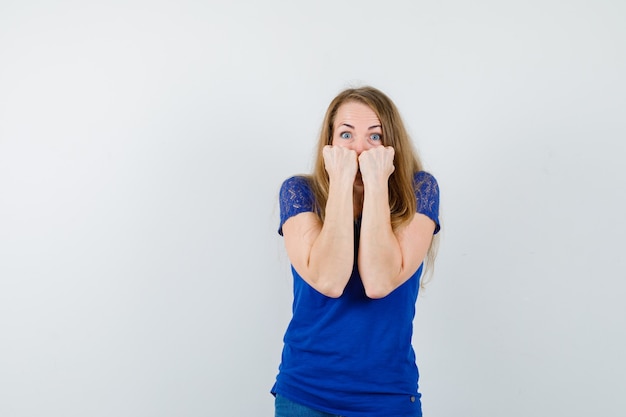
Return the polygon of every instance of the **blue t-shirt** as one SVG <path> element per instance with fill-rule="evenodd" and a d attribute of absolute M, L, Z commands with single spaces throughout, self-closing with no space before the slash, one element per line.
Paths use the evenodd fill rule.
<path fill-rule="evenodd" d="M 284 337 L 284 345 L 279 372 L 271 392 L 317 410 L 348 417 L 421 417 L 421 404 L 418 389 L 418 371 L 411 342 L 416 302 L 423 265 L 406 282 L 382 299 L 371 299 L 366 296 L 355 259 L 353 272 L 341 297 L 331 298 L 323 295 L 308 285 L 292 266 L 294 285 L 293 315 Z M 299 213 L 314 210 L 314 199 L 307 178 L 295 175 L 283 182 L 280 193 L 280 224 L 278 232 L 282 235 L 282 226 L 287 219 Z M 430 217 L 436 224 L 435 234 L 439 231 L 439 190 L 435 177 L 423 171 L 415 174 L 417 211 Z M 355 246 L 358 246 L 360 223 L 355 221 Z"/>

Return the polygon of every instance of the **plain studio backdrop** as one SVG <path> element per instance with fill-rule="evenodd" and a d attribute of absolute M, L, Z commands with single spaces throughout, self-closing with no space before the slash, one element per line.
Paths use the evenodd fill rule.
<path fill-rule="evenodd" d="M 66 417 L 273 416 L 272 388 L 291 307 L 291 275 L 278 228 L 278 190 L 285 177 L 311 170 L 314 146 L 326 105 L 344 87 L 367 84 L 380 88 L 396 102 L 427 168 L 440 181 L 443 230 L 434 278 L 418 298 L 414 337 L 425 417 L 620 416 L 626 415 L 626 245 L 626 169 L 626 4 L 623 0 L 435 1 L 110 1 L 0 1 L 0 416 L 5 417 Z"/>

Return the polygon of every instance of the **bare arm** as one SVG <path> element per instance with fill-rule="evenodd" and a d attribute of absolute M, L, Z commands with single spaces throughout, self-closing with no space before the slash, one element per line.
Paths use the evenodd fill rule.
<path fill-rule="evenodd" d="M 325 161 L 330 180 L 330 185 L 324 223 L 312 212 L 301 213 L 287 220 L 282 227 L 287 253 L 294 268 L 306 282 L 319 292 L 330 297 L 337 297 L 341 296 L 352 273 L 354 258 L 353 186 L 357 163 L 355 153 L 346 149 L 337 147 L 328 147 L 325 151 Z"/>
<path fill-rule="evenodd" d="M 364 200 L 359 247 L 358 266 L 362 281 L 369 298 L 384 298 L 411 277 L 419 267 L 426 255 L 431 242 L 435 228 L 435 222 L 423 214 L 416 213 L 409 224 L 394 232 L 391 226 L 388 193 L 388 178 L 394 168 L 389 168 L 389 158 L 393 159 L 393 154 L 382 147 L 369 154 L 361 159 L 361 170 L 364 180 Z"/>

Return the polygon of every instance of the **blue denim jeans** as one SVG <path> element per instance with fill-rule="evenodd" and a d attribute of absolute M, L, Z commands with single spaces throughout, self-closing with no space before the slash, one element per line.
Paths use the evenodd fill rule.
<path fill-rule="evenodd" d="M 292 401 L 280 395 L 276 395 L 275 402 L 275 417 L 342 417 L 340 416 L 315 410 Z"/>

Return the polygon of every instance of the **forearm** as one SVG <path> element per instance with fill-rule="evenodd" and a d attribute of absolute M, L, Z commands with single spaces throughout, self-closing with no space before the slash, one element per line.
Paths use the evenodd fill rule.
<path fill-rule="evenodd" d="M 392 229 L 388 193 L 388 187 L 386 182 L 381 182 L 374 184 L 369 184 L 365 189 L 359 247 L 358 266 L 360 275 L 367 294 L 371 298 L 377 298 L 384 297 L 397 287 L 397 278 L 402 270 L 402 254 L 399 242 Z"/>
<path fill-rule="evenodd" d="M 330 183 L 329 195 L 326 207 L 324 223 L 320 232 L 312 246 L 309 259 L 309 267 L 313 273 L 315 288 L 324 294 L 331 297 L 340 297 L 351 275 L 354 263 L 354 231 L 352 187 L 351 183 Z"/>

